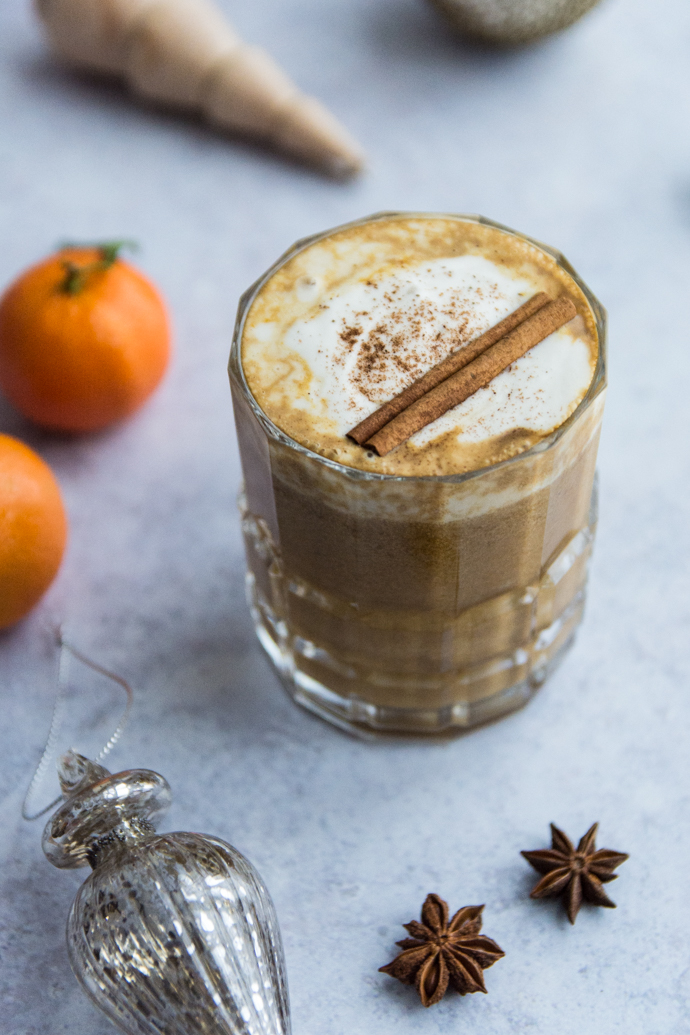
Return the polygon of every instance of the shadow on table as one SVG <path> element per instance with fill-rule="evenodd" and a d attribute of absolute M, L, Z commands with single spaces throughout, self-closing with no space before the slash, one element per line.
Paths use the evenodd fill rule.
<path fill-rule="evenodd" d="M 368 27 L 367 38 L 370 47 L 386 58 L 419 65 L 456 65 L 461 75 L 472 75 L 484 72 L 513 71 L 522 66 L 532 66 L 536 63 L 550 62 L 563 37 L 553 36 L 526 46 L 504 48 L 464 36 L 438 11 L 429 2 L 425 5 L 422 1 L 388 0 L 388 2 L 371 5 L 367 8 Z"/>
<path fill-rule="evenodd" d="M 70 67 L 47 55 L 43 57 L 32 57 L 16 63 L 16 74 L 37 93 L 62 101 L 67 100 L 88 115 L 99 112 L 113 121 L 153 125 L 163 130 L 171 129 L 190 147 L 197 149 L 221 148 L 244 163 L 254 160 L 262 163 L 279 164 L 318 182 L 338 184 L 339 181 L 253 138 L 247 138 L 208 124 L 198 115 L 157 104 L 132 92 L 119 77 Z"/>
<path fill-rule="evenodd" d="M 28 1033 L 69 1030 L 97 1035 L 105 1035 L 113 1030 L 111 1025 L 90 1003 L 79 987 L 69 965 L 65 934 L 67 917 L 77 889 L 90 871 L 63 872 L 55 870 L 42 855 L 39 845 L 45 819 L 39 819 L 36 823 L 23 825 L 11 856 L 4 866 L 1 892 L 6 951 L 3 955 L 3 978 L 8 994 L 3 1001 L 3 1031 Z"/>
<path fill-rule="evenodd" d="M 243 746 L 275 737 L 305 743 L 313 737 L 344 736 L 296 706 L 290 699 L 256 639 L 244 596 L 243 561 L 234 555 L 233 562 L 226 574 L 224 599 L 219 599 L 217 587 L 209 587 L 208 596 L 165 629 L 159 623 L 155 638 L 155 653 L 150 651 L 144 667 L 148 672 L 140 676 L 145 691 L 140 694 L 141 708 L 150 713 L 145 726 L 159 722 L 159 737 L 168 737 L 187 747 L 205 733 L 210 750 L 222 751 L 225 743 L 241 741 Z M 166 733 L 160 732 L 160 722 L 166 726 Z"/>

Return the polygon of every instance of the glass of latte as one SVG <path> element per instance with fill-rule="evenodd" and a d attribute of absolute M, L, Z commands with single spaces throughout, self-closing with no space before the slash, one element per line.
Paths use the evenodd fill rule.
<path fill-rule="evenodd" d="M 561 659 L 580 624 L 596 519 L 595 464 L 605 390 L 605 311 L 561 254 L 480 216 L 384 212 L 298 242 L 241 299 L 230 362 L 230 377 L 244 476 L 240 505 L 248 565 L 247 592 L 258 637 L 294 700 L 337 725 L 359 733 L 448 735 L 491 720 L 524 704 Z M 439 383 L 408 408 L 403 395 L 400 413 L 377 434 L 356 434 L 407 391 L 422 391 L 432 375 Z M 530 307 L 566 314 L 534 333 Z M 509 349 L 526 327 L 521 354 Z M 464 379 L 461 396 L 448 394 L 457 379 Z M 447 363 L 466 366 L 449 376 Z"/>

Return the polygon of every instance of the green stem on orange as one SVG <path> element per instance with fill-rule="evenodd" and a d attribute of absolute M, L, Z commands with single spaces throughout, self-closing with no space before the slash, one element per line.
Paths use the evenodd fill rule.
<path fill-rule="evenodd" d="M 64 260 L 62 264 L 65 271 L 65 276 L 60 286 L 62 292 L 72 295 L 76 295 L 84 288 L 86 280 L 93 273 L 107 270 L 118 260 L 121 249 L 125 247 L 136 250 L 138 246 L 134 241 L 124 239 L 116 241 L 84 245 L 72 243 L 65 243 L 61 245 L 61 249 L 86 247 L 95 248 L 100 252 L 101 258 L 93 262 L 80 265 L 69 260 Z"/>

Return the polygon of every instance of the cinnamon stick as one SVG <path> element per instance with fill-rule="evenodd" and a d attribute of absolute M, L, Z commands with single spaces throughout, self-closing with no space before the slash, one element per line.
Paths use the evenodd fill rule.
<path fill-rule="evenodd" d="M 418 431 L 472 395 L 542 340 L 575 317 L 577 311 L 572 301 L 564 296 L 545 305 L 466 366 L 434 388 L 407 408 L 365 442 L 365 446 L 383 457 Z"/>
<path fill-rule="evenodd" d="M 450 376 L 467 365 L 488 348 L 545 305 L 549 300 L 549 296 L 544 292 L 539 292 L 501 321 L 465 346 L 452 353 L 433 367 L 420 378 L 367 417 L 346 435 L 361 446 L 400 413 Z"/>

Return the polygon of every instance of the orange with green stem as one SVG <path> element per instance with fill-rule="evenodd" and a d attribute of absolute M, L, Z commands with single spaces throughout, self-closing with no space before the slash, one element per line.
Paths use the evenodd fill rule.
<path fill-rule="evenodd" d="M 170 356 L 170 328 L 165 306 L 157 289 L 143 274 L 119 256 L 125 241 L 91 246 L 68 246 L 20 275 L 0 299 L 0 389 L 22 414 L 45 428 L 69 432 L 97 431 L 128 416 L 141 406 L 161 381 Z"/>

